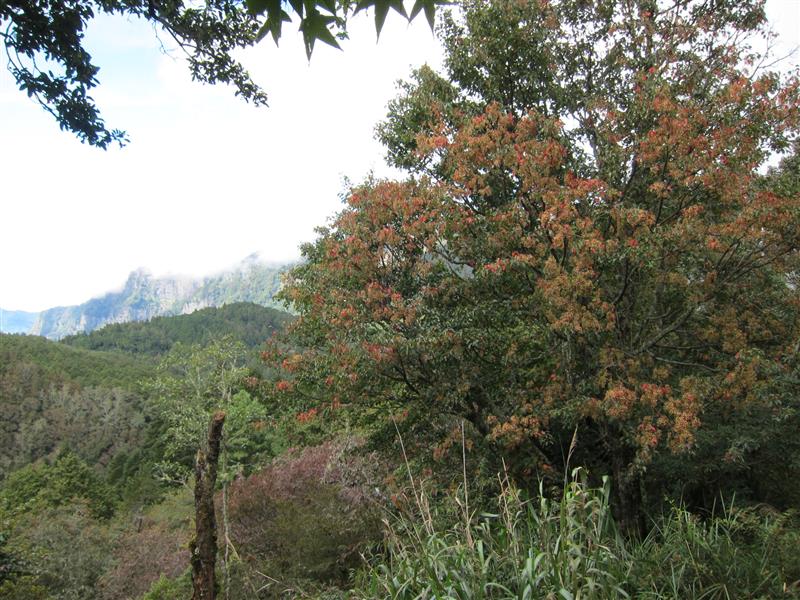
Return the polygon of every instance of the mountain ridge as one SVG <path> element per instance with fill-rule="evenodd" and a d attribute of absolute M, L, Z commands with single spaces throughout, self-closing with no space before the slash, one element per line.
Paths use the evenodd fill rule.
<path fill-rule="evenodd" d="M 272 308 L 283 308 L 282 303 L 275 301 L 274 297 L 281 287 L 281 277 L 292 265 L 278 265 L 261 260 L 257 255 L 250 255 L 228 270 L 212 275 L 196 278 L 174 275 L 155 277 L 149 271 L 140 268 L 130 273 L 122 288 L 91 299 L 79 305 L 53 307 L 37 313 L 2 311 L 14 329 L 3 326 L 3 332 L 24 333 L 58 340 L 67 336 L 94 331 L 108 324 L 143 321 L 156 317 L 188 314 L 204 308 L 218 307 L 237 302 L 249 302 Z"/>

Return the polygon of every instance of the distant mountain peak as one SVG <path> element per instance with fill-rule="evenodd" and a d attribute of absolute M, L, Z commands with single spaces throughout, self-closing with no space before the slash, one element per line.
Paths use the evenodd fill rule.
<path fill-rule="evenodd" d="M 263 306 L 282 307 L 273 297 L 281 287 L 281 274 L 288 269 L 289 265 L 271 265 L 262 259 L 258 253 L 253 253 L 231 269 L 218 274 L 199 278 L 176 276 L 155 277 L 148 269 L 140 268 L 130 273 L 122 289 L 90 300 L 80 305 L 53 308 L 40 312 L 28 333 L 56 339 L 82 332 L 90 332 L 107 324 L 149 320 L 154 317 L 187 314 L 206 307 L 219 306 L 235 302 L 252 302 Z"/>
<path fill-rule="evenodd" d="M 152 280 L 153 278 L 152 272 L 145 268 L 141 267 L 129 273 L 123 289 L 139 286 Z"/>
<path fill-rule="evenodd" d="M 244 265 L 259 264 L 266 262 L 262 257 L 259 252 L 253 252 L 244 258 L 240 263 Z"/>

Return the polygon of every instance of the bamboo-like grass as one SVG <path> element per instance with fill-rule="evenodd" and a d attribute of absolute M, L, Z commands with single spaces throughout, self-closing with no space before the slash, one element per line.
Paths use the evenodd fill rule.
<path fill-rule="evenodd" d="M 607 478 L 599 488 L 589 487 L 584 470 L 574 469 L 559 499 L 549 500 L 541 488 L 537 498 L 526 500 L 504 474 L 499 478 L 500 492 L 493 512 L 470 513 L 463 488 L 454 498 L 458 522 L 443 526 L 431 508 L 430 498 L 419 481 L 413 486 L 414 512 L 387 519 L 387 541 L 384 553 L 372 557 L 369 569 L 360 575 L 350 598 L 409 600 L 455 599 L 462 600 L 605 600 L 631 598 L 677 600 L 704 599 L 712 600 L 800 598 L 800 528 L 795 515 L 754 508 L 722 507 L 719 515 L 703 519 L 677 506 L 664 516 L 644 539 L 625 539 L 616 528 L 610 506 L 611 483 Z"/>

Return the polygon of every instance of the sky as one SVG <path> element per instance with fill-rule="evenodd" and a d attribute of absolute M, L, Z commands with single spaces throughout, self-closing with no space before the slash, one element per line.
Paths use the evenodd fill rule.
<path fill-rule="evenodd" d="M 100 85 L 93 93 L 108 127 L 126 129 L 131 141 L 125 148 L 103 151 L 82 144 L 69 133 L 60 131 L 54 119 L 20 92 L 4 68 L 0 72 L 0 308 L 36 311 L 54 306 L 76 304 L 122 286 L 130 271 L 143 267 L 155 274 L 204 275 L 229 267 L 255 251 L 268 261 L 283 262 L 298 258 L 300 244 L 314 239 L 314 227 L 325 224 L 340 208 L 346 177 L 357 183 L 371 171 L 380 176 L 398 175 L 384 164 L 384 149 L 373 139 L 374 125 L 385 116 L 387 102 L 396 95 L 396 81 L 424 62 L 440 69 L 442 53 L 423 17 L 410 24 L 391 14 L 377 44 L 372 18 L 354 19 L 342 52 L 318 43 L 309 64 L 299 35 L 285 28 L 279 49 L 268 39 L 242 55 L 242 60 L 269 95 L 269 108 L 254 108 L 233 95 L 231 88 L 193 83 L 183 60 L 177 54 L 165 55 L 151 25 L 118 17 L 101 17 L 92 22 L 85 41 L 101 70 Z M 800 0 L 768 0 L 768 16 L 779 35 L 778 55 L 800 45 Z"/>
<path fill-rule="evenodd" d="M 396 82 L 423 62 L 439 67 L 442 54 L 424 17 L 411 23 L 389 16 L 378 44 L 372 19 L 355 19 L 342 52 L 318 42 L 309 64 L 300 37 L 287 25 L 279 48 L 269 38 L 241 56 L 244 63 L 269 95 L 269 107 L 254 108 L 235 96 L 231 88 L 193 83 L 182 58 L 163 54 L 153 28 L 146 23 L 108 17 L 98 18 L 87 32 L 87 45 L 101 71 L 93 94 L 108 127 L 126 129 L 131 141 L 125 148 L 104 151 L 81 144 L 72 134 L 60 131 L 54 119 L 17 90 L 9 73 L 0 71 L 0 308 L 36 311 L 53 306 L 79 303 L 122 285 L 130 271 L 142 267 L 159 274 L 201 275 L 225 269 L 256 251 L 267 261 L 283 262 L 299 258 L 299 244 L 314 239 L 314 230 L 339 210 L 346 177 L 357 183 L 371 171 L 383 176 L 392 174 L 383 161 L 384 151 L 374 139 L 374 125 L 385 116 L 387 102 L 396 95 Z"/>

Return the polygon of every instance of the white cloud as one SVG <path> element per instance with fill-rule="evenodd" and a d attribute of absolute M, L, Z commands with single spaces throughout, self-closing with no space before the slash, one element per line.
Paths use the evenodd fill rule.
<path fill-rule="evenodd" d="M 372 139 L 373 126 L 383 115 L 386 102 L 394 95 L 394 80 L 408 75 L 410 67 L 426 60 L 438 62 L 438 47 L 423 19 L 408 28 L 398 19 L 390 19 L 377 46 L 371 21 L 359 18 L 351 24 L 353 40 L 345 43 L 343 53 L 319 44 L 309 65 L 299 35 L 287 31 L 279 49 L 268 40 L 242 56 L 270 96 L 270 107 L 257 109 L 234 97 L 230 89 L 193 83 L 182 60 L 163 55 L 149 25 L 102 18 L 88 36 L 100 68 L 101 85 L 94 94 L 109 126 L 126 128 L 133 142 L 128 147 L 104 152 L 81 145 L 15 89 L 7 74 L 0 75 L 0 100 L 6 100 L 0 158 L 4 173 L 2 208 L 3 234 L 0 238 L 0 307 L 35 310 L 58 304 L 76 303 L 121 284 L 130 270 L 143 265 L 153 271 L 197 274 L 220 269 L 257 250 L 274 261 L 296 258 L 300 242 L 313 239 L 313 230 L 338 209 L 343 175 L 359 180 L 370 169 L 385 172 L 382 149 Z"/>

